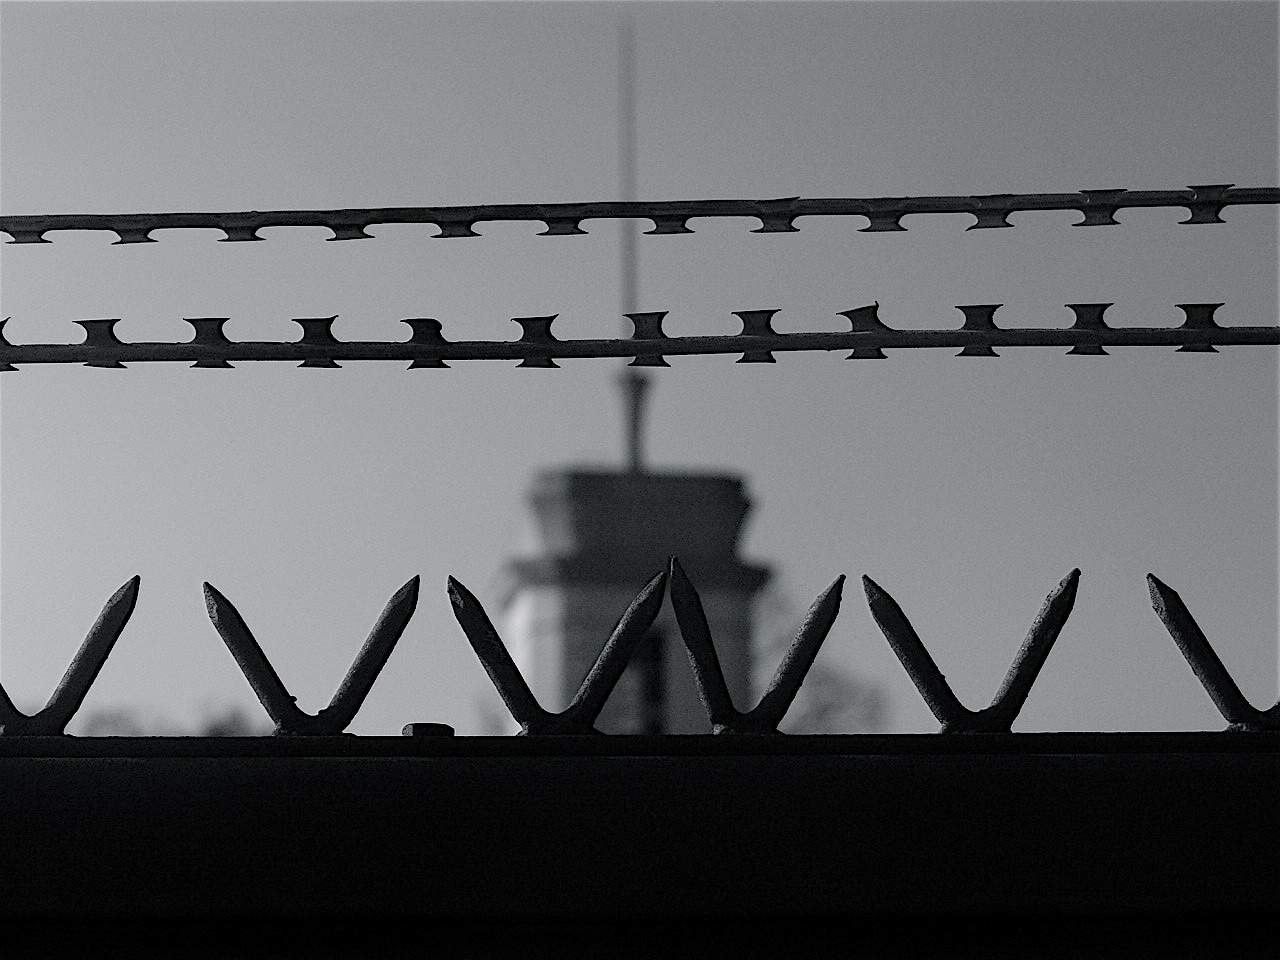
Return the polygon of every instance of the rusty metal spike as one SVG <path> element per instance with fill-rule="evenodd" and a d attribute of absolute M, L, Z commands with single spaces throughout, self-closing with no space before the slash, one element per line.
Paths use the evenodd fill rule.
<path fill-rule="evenodd" d="M 1260 711 L 1247 700 L 1221 661 L 1178 593 L 1152 574 L 1148 574 L 1149 591 L 1153 607 L 1198 679 L 1224 718 L 1235 729 L 1280 729 L 1280 701 L 1267 711 Z"/>
<path fill-rule="evenodd" d="M 845 578 L 842 574 L 811 605 L 793 642 L 780 663 L 768 688 L 755 708 L 746 715 L 745 720 L 760 728 L 755 732 L 775 732 L 793 702 L 806 675 L 834 623 L 839 611 Z"/>
<path fill-rule="evenodd" d="M 333 727 L 332 734 L 341 733 L 350 724 L 403 633 L 415 610 L 419 592 L 420 578 L 415 575 L 399 589 L 389 600 L 328 706 L 315 715 Z"/>
<path fill-rule="evenodd" d="M 98 618 L 88 632 L 84 641 L 68 666 L 58 686 L 43 709 L 32 716 L 13 723 L 22 735 L 59 736 L 81 705 L 111 651 L 129 620 L 136 605 L 141 577 L 135 576 L 119 588 L 106 602 Z"/>
<path fill-rule="evenodd" d="M 870 612 L 931 711 L 942 725 L 944 731 L 969 729 L 976 713 L 965 708 L 955 696 L 936 664 L 898 604 L 886 591 L 867 576 L 862 577 Z"/>
<path fill-rule="evenodd" d="M 573 700 L 562 715 L 588 726 L 594 724 L 619 679 L 659 612 L 663 601 L 668 574 L 664 571 L 653 577 L 633 600 L 621 617 L 603 648 L 582 682 Z"/>
<path fill-rule="evenodd" d="M 449 576 L 447 583 L 448 593 L 455 616 L 470 644 L 510 712 L 524 733 L 534 732 L 541 722 L 552 717 L 538 703 L 478 599 L 460 582 Z"/>
<path fill-rule="evenodd" d="M 978 713 L 992 725 L 988 732 L 1008 732 L 1020 712 L 1039 673 L 1073 608 L 1081 571 L 1077 568 L 1067 575 L 1047 597 L 1036 617 L 1025 640 L 1016 655 L 990 707 Z"/>
<path fill-rule="evenodd" d="M 722 670 L 699 595 L 677 559 L 673 556 L 670 561 L 670 595 L 678 626 L 688 653 L 701 698 L 714 732 L 729 732 L 736 726 L 743 716 L 734 706 Z"/>
<path fill-rule="evenodd" d="M 276 725 L 276 734 L 297 730 L 308 717 L 295 705 L 296 698 L 290 695 L 237 609 L 212 585 L 205 581 L 203 588 L 208 614 L 213 625 L 221 637 L 266 711 Z"/>

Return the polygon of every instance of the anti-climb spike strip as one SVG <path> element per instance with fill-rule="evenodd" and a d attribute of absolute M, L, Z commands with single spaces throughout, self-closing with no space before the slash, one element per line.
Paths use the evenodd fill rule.
<path fill-rule="evenodd" d="M 135 608 L 141 577 L 135 576 L 119 588 L 107 601 L 80 648 L 68 666 L 61 681 L 43 709 L 32 715 L 25 715 L 17 709 L 4 689 L 0 685 L 0 736 L 55 736 L 63 733 L 67 724 L 78 710 Z"/>
<path fill-rule="evenodd" d="M 214 229 L 223 232 L 222 241 L 239 242 L 261 240 L 256 231 L 270 226 L 325 226 L 333 232 L 332 240 L 368 239 L 368 226 L 399 223 L 435 224 L 439 238 L 476 237 L 475 224 L 493 221 L 528 221 L 544 223 L 543 236 L 583 235 L 582 222 L 588 219 L 648 219 L 654 224 L 651 235 L 692 233 L 687 221 L 694 218 L 756 218 L 761 225 L 754 233 L 795 232 L 794 220 L 804 216 L 859 216 L 869 221 L 863 232 L 905 231 L 901 221 L 906 215 L 966 213 L 975 218 L 969 229 L 1008 227 L 1008 214 L 1020 211 L 1067 210 L 1081 213 L 1080 226 L 1116 224 L 1115 213 L 1124 208 L 1174 207 L 1189 211 L 1184 224 L 1223 223 L 1219 213 L 1230 205 L 1280 203 L 1280 188 L 1215 184 L 1160 191 L 1084 190 L 1073 193 L 1051 193 L 865 198 L 784 198 L 765 200 L 626 201 L 456 206 L 136 214 L 49 214 L 0 217 L 0 232 L 9 234 L 11 243 L 44 243 L 46 233 L 61 230 L 101 230 L 117 233 L 117 243 L 153 242 L 152 232 L 165 229 Z"/>
<path fill-rule="evenodd" d="M 203 586 L 208 615 L 268 714 L 276 725 L 274 733 L 278 735 L 339 735 L 349 725 L 396 645 L 415 609 L 419 590 L 419 578 L 415 576 L 400 588 L 390 599 L 327 707 L 312 716 L 299 709 L 237 609 L 207 581 Z"/>
<path fill-rule="evenodd" d="M 1280 730 L 1280 700 L 1269 709 L 1259 710 L 1247 700 L 1215 652 L 1178 593 L 1150 573 L 1147 578 L 1153 607 L 1195 674 L 1232 730 Z"/>
<path fill-rule="evenodd" d="M 448 580 L 448 592 L 456 619 L 503 701 L 525 735 L 598 735 L 594 724 L 621 675 L 660 610 L 667 579 L 665 571 L 650 580 L 624 612 L 568 707 L 560 713 L 550 713 L 538 703 L 478 599 L 462 584 L 451 576 Z"/>
<path fill-rule="evenodd" d="M 1102 312 L 1111 304 L 1069 304 L 1075 323 L 1065 328 L 1016 328 L 995 325 L 996 304 L 960 306 L 964 324 L 950 329 L 896 329 L 880 320 L 878 303 L 839 313 L 850 321 L 849 331 L 776 333 L 770 324 L 777 310 L 736 311 L 744 329 L 735 335 L 668 337 L 661 331 L 662 312 L 629 315 L 636 330 L 630 338 L 557 339 L 550 329 L 555 316 L 514 318 L 523 330 L 519 340 L 446 340 L 439 320 L 423 318 L 404 320 L 413 332 L 407 341 L 342 341 L 332 336 L 333 317 L 296 320 L 304 335 L 296 341 L 229 341 L 221 331 L 225 318 L 186 321 L 196 328 L 196 337 L 185 342 L 121 342 L 112 331 L 118 320 L 84 320 L 85 338 L 82 343 L 13 343 L 0 335 L 0 371 L 34 363 L 82 363 L 90 366 L 119 368 L 126 362 L 188 362 L 201 367 L 223 367 L 239 361 L 294 361 L 305 367 L 337 367 L 340 361 L 408 361 L 410 368 L 447 366 L 450 360 L 513 360 L 526 367 L 555 367 L 557 359 L 615 358 L 634 359 L 637 365 L 664 365 L 671 355 L 739 354 L 742 362 L 770 362 L 776 352 L 851 350 L 849 359 L 882 358 L 886 349 L 960 348 L 960 356 L 995 356 L 995 347 L 1068 347 L 1071 354 L 1099 354 L 1106 347 L 1171 346 L 1182 352 L 1215 352 L 1215 345 L 1280 345 L 1280 326 L 1218 326 L 1213 317 L 1220 304 L 1179 304 L 1183 322 L 1173 327 L 1113 327 L 1102 322 Z"/>
<path fill-rule="evenodd" d="M 699 595 L 677 559 L 670 561 L 672 604 L 702 700 L 714 734 L 778 734 L 778 726 L 782 721 L 838 614 L 844 580 L 842 575 L 812 604 L 791 646 L 783 658 L 768 688 L 756 706 L 746 714 L 736 709 L 727 686 Z"/>
<path fill-rule="evenodd" d="M 863 577 L 864 588 L 873 617 L 945 733 L 1009 733 L 1041 668 L 1072 610 L 1077 592 L 1080 571 L 1076 568 L 1048 596 L 990 706 L 977 711 L 970 710 L 960 703 L 898 604 L 886 591 L 868 577 Z"/>

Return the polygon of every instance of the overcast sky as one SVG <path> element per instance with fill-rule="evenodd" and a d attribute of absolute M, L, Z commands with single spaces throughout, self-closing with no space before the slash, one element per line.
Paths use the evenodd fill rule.
<path fill-rule="evenodd" d="M 601 200 L 618 197 L 615 35 L 624 16 L 636 26 L 639 196 L 646 199 L 925 195 L 1277 183 L 1277 6 L 1272 3 L 1 3 L 0 8 L 0 211 L 6 214 L 271 209 Z M 1072 358 L 1062 349 L 1008 349 L 1000 359 L 955 359 L 952 351 L 898 351 L 884 361 L 845 362 L 844 354 L 782 355 L 774 365 L 735 365 L 731 357 L 678 358 L 657 373 L 648 445 L 655 468 L 742 471 L 754 503 L 743 552 L 775 567 L 778 590 L 800 611 L 841 572 L 851 583 L 823 659 L 885 687 L 893 730 L 936 729 L 870 617 L 856 580 L 867 573 L 896 597 L 966 704 L 986 705 L 1047 592 L 1075 566 L 1083 570 L 1077 605 L 1015 729 L 1219 729 L 1223 724 L 1150 608 L 1144 576 L 1152 571 L 1180 592 L 1248 696 L 1262 706 L 1277 696 L 1277 361 L 1274 347 L 1233 347 L 1208 355 L 1154 347 Z M 143 579 L 138 607 L 84 709 L 126 705 L 186 723 L 212 707 L 255 700 L 204 613 L 200 582 L 209 580 L 240 608 L 303 710 L 325 705 L 383 604 L 413 574 L 424 578 L 418 612 L 351 730 L 392 735 L 408 722 L 443 721 L 471 733 L 497 701 L 454 620 L 443 588 L 452 573 L 496 609 L 502 563 L 529 546 L 523 493 L 536 468 L 622 461 L 616 361 L 582 360 L 544 371 L 490 361 L 408 372 L 398 363 L 347 364 L 341 371 L 243 363 L 237 369 L 26 367 L 0 384 L 0 636 L 3 684 L 24 710 L 42 705 L 107 597 L 134 573 Z M 669 311 L 668 334 L 737 332 L 733 310 L 777 308 L 776 330 L 846 329 L 837 312 L 876 301 L 890 326 L 956 327 L 959 303 L 1005 303 L 996 320 L 1008 326 L 1069 326 L 1071 302 L 1114 302 L 1113 325 L 1176 326 L 1179 302 L 1223 302 L 1220 323 L 1276 324 L 1276 210 L 1232 207 L 1223 226 L 1179 226 L 1184 210 L 1123 211 L 1120 226 L 1075 229 L 1073 213 L 1015 213 L 1015 229 L 965 232 L 968 216 L 908 217 L 906 233 L 859 233 L 861 218 L 799 220 L 799 234 L 751 235 L 755 221 L 694 221 L 695 235 L 640 237 L 640 309 Z M 540 224 L 485 224 L 478 239 L 433 240 L 433 226 L 375 226 L 376 239 L 326 244 L 327 229 L 268 228 L 265 243 L 216 243 L 217 231 L 162 231 L 154 244 L 112 246 L 110 233 L 51 233 L 52 244 L 0 247 L 6 335 L 14 342 L 76 342 L 76 319 L 119 317 L 121 339 L 188 339 L 183 317 L 228 316 L 231 338 L 295 339 L 293 318 L 336 315 L 339 338 L 403 339 L 402 317 L 437 317 L 449 339 L 515 339 L 514 316 L 557 314 L 560 337 L 620 334 L 617 226 L 596 221 L 584 237 L 536 237 Z"/>

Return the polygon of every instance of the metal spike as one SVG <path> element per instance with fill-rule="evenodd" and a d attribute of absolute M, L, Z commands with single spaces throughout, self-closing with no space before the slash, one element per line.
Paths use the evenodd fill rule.
<path fill-rule="evenodd" d="M 697 685 L 713 731 L 720 732 L 733 728 L 742 717 L 733 704 L 713 642 L 700 598 L 677 558 L 670 559 L 670 595 L 678 626 L 688 653 Z"/>
<path fill-rule="evenodd" d="M 1240 729 L 1280 729 L 1280 703 L 1266 711 L 1260 711 L 1247 700 L 1221 661 L 1178 593 L 1152 574 L 1148 574 L 1149 591 L 1153 607 L 1198 679 L 1222 715 L 1232 727 Z"/>
<path fill-rule="evenodd" d="M 863 583 L 870 610 L 874 619 L 928 706 L 945 730 L 967 728 L 975 714 L 963 706 L 952 692 L 943 675 L 898 604 L 886 591 L 867 576 L 862 576 Z"/>
<path fill-rule="evenodd" d="M 82 645 L 69 665 L 58 687 L 44 710 L 60 719 L 59 732 L 76 712 L 134 611 L 140 586 L 140 576 L 136 575 L 118 589 L 106 602 L 98 618 L 88 632 Z"/>
<path fill-rule="evenodd" d="M 276 724 L 277 734 L 296 729 L 305 722 L 306 716 L 295 704 L 296 698 L 290 695 L 237 609 L 212 585 L 205 581 L 203 588 L 208 614 L 213 625 L 226 645 L 269 716 Z"/>
<path fill-rule="evenodd" d="M 668 574 L 664 570 L 649 581 L 623 613 L 601 652 L 583 680 L 573 700 L 564 713 L 571 718 L 589 726 L 597 719 L 607 700 L 661 608 Z"/>
<path fill-rule="evenodd" d="M 793 642 L 780 663 L 768 688 L 755 708 L 745 718 L 761 727 L 761 732 L 775 731 L 793 702 L 806 675 L 834 623 L 839 611 L 845 578 L 842 574 L 811 605 Z"/>
<path fill-rule="evenodd" d="M 341 733 L 351 723 L 383 667 L 393 651 L 415 610 L 419 592 L 420 578 L 415 575 L 397 591 L 388 602 L 331 700 L 330 704 L 316 715 L 333 726 L 332 733 Z"/>
<path fill-rule="evenodd" d="M 446 585 L 455 616 L 469 642 L 514 719 L 520 724 L 522 731 L 527 733 L 550 716 L 538 703 L 478 599 L 460 582 L 450 576 Z"/>
<path fill-rule="evenodd" d="M 1014 659 L 1001 686 L 989 707 L 980 713 L 992 726 L 991 732 L 1008 732 L 1020 712 L 1039 673 L 1073 608 L 1078 588 L 1080 573 L 1078 567 L 1065 577 L 1047 597 Z"/>

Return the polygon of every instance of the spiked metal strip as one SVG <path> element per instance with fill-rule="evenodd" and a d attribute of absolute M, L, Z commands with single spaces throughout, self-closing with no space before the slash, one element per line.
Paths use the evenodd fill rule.
<path fill-rule="evenodd" d="M 462 584 L 451 576 L 448 580 L 448 593 L 457 619 L 473 649 L 513 717 L 526 735 L 595 735 L 601 733 L 593 726 L 630 659 L 660 610 L 667 579 L 666 573 L 660 573 L 648 582 L 624 612 L 568 707 L 560 713 L 550 713 L 538 703 L 478 599 Z"/>
<path fill-rule="evenodd" d="M 701 698 L 714 734 L 779 734 L 778 727 L 792 703 L 838 613 L 844 580 L 843 574 L 812 604 L 791 646 L 780 663 L 768 688 L 757 705 L 747 713 L 740 712 L 733 705 L 699 596 L 677 558 L 671 558 L 671 597 L 679 628 L 688 652 Z"/>
<path fill-rule="evenodd" d="M 1176 327 L 1115 328 L 1105 324 L 1104 314 L 1110 303 L 1066 304 L 1076 317 L 1073 326 L 1056 328 L 1013 328 L 996 326 L 993 318 L 1000 304 L 958 306 L 965 319 L 961 327 L 949 329 L 894 329 L 881 322 L 877 303 L 841 313 L 851 323 L 848 331 L 776 333 L 770 325 L 777 310 L 737 311 L 744 328 L 736 335 L 669 337 L 662 332 L 663 312 L 628 315 L 636 331 L 627 339 L 558 339 L 551 330 L 555 316 L 513 318 L 523 331 L 517 341 L 451 341 L 443 338 L 441 322 L 427 317 L 402 320 L 413 332 L 405 341 L 344 341 L 334 338 L 331 327 L 337 317 L 296 319 L 304 334 L 296 341 L 230 341 L 222 331 L 227 318 L 188 319 L 196 334 L 186 342 L 122 342 L 113 333 L 117 319 L 80 320 L 86 338 L 79 344 L 40 343 L 12 344 L 3 335 L 4 321 L 0 321 L 0 370 L 14 370 L 16 364 L 80 363 L 95 367 L 120 368 L 127 362 L 190 362 L 194 367 L 227 368 L 234 361 L 292 361 L 303 367 L 337 368 L 340 361 L 402 361 L 412 368 L 440 368 L 460 360 L 517 360 L 521 367 L 557 367 L 556 359 L 633 358 L 633 365 L 666 366 L 666 355 L 741 354 L 739 362 L 774 362 L 774 352 L 852 350 L 847 359 L 884 359 L 886 349 L 923 348 L 960 348 L 959 356 L 995 357 L 995 347 L 1069 347 L 1069 355 L 1103 355 L 1106 347 L 1171 346 L 1182 352 L 1215 352 L 1215 345 L 1280 345 L 1280 326 L 1219 326 L 1213 316 L 1220 304 L 1177 304 L 1184 321 Z"/>
<path fill-rule="evenodd" d="M 1080 571 L 1076 568 L 1048 596 L 990 706 L 977 711 L 969 710 L 957 699 L 941 672 L 896 601 L 869 577 L 862 577 L 871 613 L 928 706 L 940 723 L 944 733 L 1008 733 L 1052 647 L 1071 612 L 1077 592 Z"/>
<path fill-rule="evenodd" d="M 108 599 L 77 653 L 69 664 L 61 681 L 43 709 L 32 715 L 23 714 L 14 705 L 4 688 L 0 685 L 0 736 L 55 736 L 63 733 L 67 724 L 78 710 L 135 608 L 141 577 L 135 576 L 123 585 Z"/>
<path fill-rule="evenodd" d="M 475 237 L 477 223 L 501 221 L 528 221 L 544 224 L 543 236 L 581 235 L 583 221 L 598 219 L 647 219 L 654 225 L 648 234 L 692 234 L 688 221 L 699 218 L 749 217 L 760 221 L 756 233 L 796 233 L 795 220 L 805 216 L 861 216 L 869 222 L 862 232 L 898 232 L 906 229 L 900 221 L 910 214 L 969 213 L 975 220 L 967 229 L 1009 228 L 1008 215 L 1020 211 L 1069 210 L 1082 214 L 1079 226 L 1115 225 L 1118 210 L 1142 207 L 1170 207 L 1188 210 L 1184 224 L 1222 223 L 1220 212 L 1229 205 L 1279 203 L 1280 187 L 1241 188 L 1230 184 L 1211 184 L 1164 191 L 1084 190 L 1073 193 L 1055 193 L 869 198 L 784 198 L 765 200 L 627 201 L 425 207 L 350 208 L 346 209 L 137 214 L 61 214 L 0 217 L 0 231 L 11 235 L 13 243 L 43 243 L 47 232 L 62 230 L 93 230 L 115 232 L 119 244 L 154 242 L 151 232 L 170 228 L 222 230 L 224 241 L 262 241 L 257 231 L 272 226 L 325 226 L 333 232 L 329 240 L 369 239 L 368 226 L 395 223 L 435 224 L 439 229 L 438 238 Z"/>
<path fill-rule="evenodd" d="M 1232 730 L 1280 730 L 1280 700 L 1269 709 L 1259 710 L 1247 700 L 1225 667 L 1177 592 L 1165 584 L 1152 574 L 1148 574 L 1148 584 L 1154 610 L 1164 624 L 1198 679 Z"/>
<path fill-rule="evenodd" d="M 209 617 L 235 659 L 268 714 L 275 723 L 275 735 L 334 735 L 342 733 L 351 722 L 400 638 L 415 609 L 419 590 L 419 578 L 415 576 L 395 593 L 384 609 L 328 706 L 313 715 L 299 709 L 236 608 L 218 591 L 206 582 L 203 587 Z"/>

